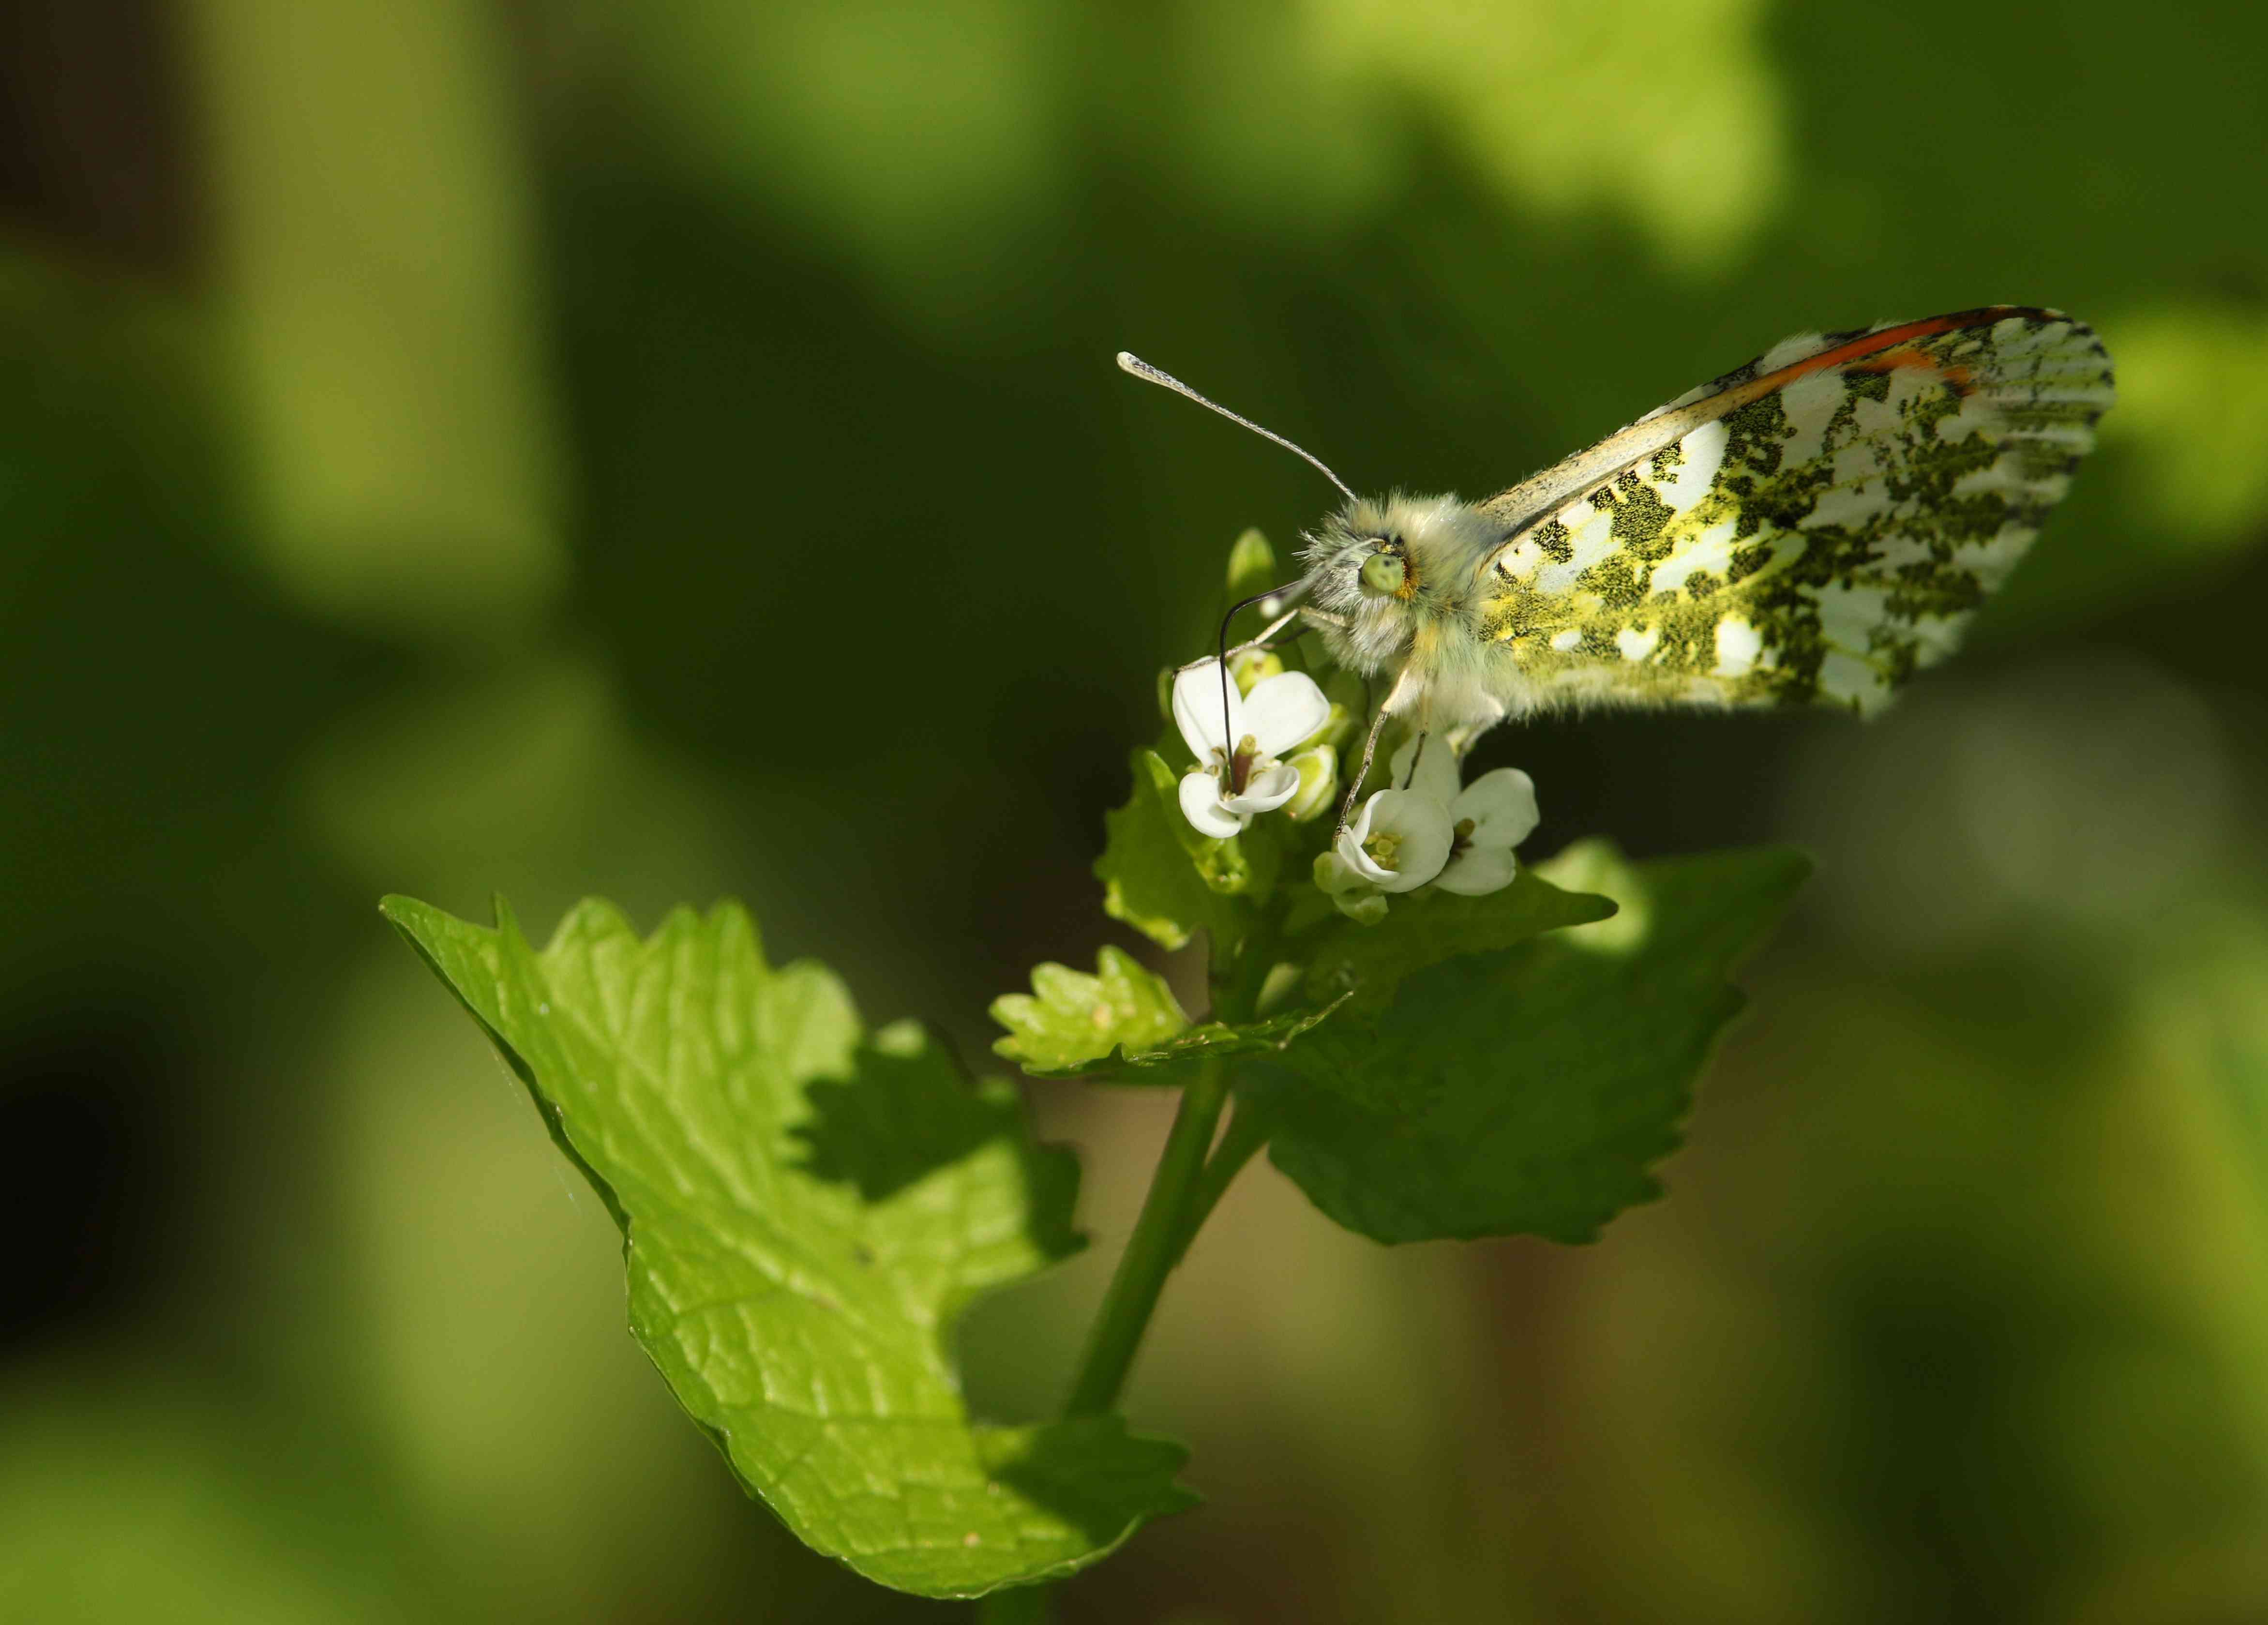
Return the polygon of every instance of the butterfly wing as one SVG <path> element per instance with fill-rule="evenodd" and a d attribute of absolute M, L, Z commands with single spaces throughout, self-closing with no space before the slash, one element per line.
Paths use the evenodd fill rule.
<path fill-rule="evenodd" d="M 1481 505 L 1513 533 L 1481 565 L 1473 596 L 1483 636 L 1504 663 L 1515 710 L 1582 700 L 1641 704 L 1782 705 L 1817 702 L 1867 712 L 1886 702 L 1896 683 L 1952 651 L 1967 620 L 2020 559 L 2093 440 L 2093 424 L 2113 399 L 2110 363 L 2092 329 L 2053 312 L 2002 305 L 1852 333 L 1800 335 L 1644 417 L 1609 439 Z"/>

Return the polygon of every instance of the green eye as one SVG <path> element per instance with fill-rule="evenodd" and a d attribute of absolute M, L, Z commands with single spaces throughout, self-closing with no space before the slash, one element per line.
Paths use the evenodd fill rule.
<path fill-rule="evenodd" d="M 1389 595 L 1400 592 L 1406 580 L 1406 567 L 1403 560 L 1396 554 L 1376 552 L 1363 563 L 1359 577 L 1364 587 L 1373 593 Z"/>

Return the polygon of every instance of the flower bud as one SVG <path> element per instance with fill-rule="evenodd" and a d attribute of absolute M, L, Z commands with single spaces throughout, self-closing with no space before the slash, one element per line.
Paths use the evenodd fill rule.
<path fill-rule="evenodd" d="M 1337 754 L 1328 746 L 1316 746 L 1299 752 L 1287 761 L 1299 774 L 1299 787 L 1285 809 L 1295 822 L 1307 822 L 1327 809 L 1338 791 Z"/>
<path fill-rule="evenodd" d="M 1336 896 L 1344 892 L 1366 886 L 1366 882 L 1332 850 L 1327 849 L 1314 857 L 1312 872 L 1314 884 L 1327 894 Z"/>
<path fill-rule="evenodd" d="M 1265 679 L 1280 673 L 1285 670 L 1283 661 L 1273 651 L 1256 650 L 1247 651 L 1231 658 L 1230 671 L 1241 695 L 1248 697 L 1255 687 Z"/>
<path fill-rule="evenodd" d="M 1264 590 L 1279 577 L 1274 551 L 1263 533 L 1256 528 L 1248 528 L 1235 539 L 1229 555 L 1226 581 L 1229 599 L 1241 600 Z"/>
<path fill-rule="evenodd" d="M 1291 962 L 1279 962 L 1270 968 L 1256 999 L 1255 1012 L 1256 1017 L 1265 1018 L 1286 1003 L 1300 986 L 1305 973 L 1303 966 Z"/>
<path fill-rule="evenodd" d="M 1388 910 L 1388 903 L 1386 896 L 1374 891 L 1336 896 L 1332 901 L 1339 912 L 1360 925 L 1372 925 L 1382 921 Z"/>
<path fill-rule="evenodd" d="M 1332 849 L 1317 855 L 1312 869 L 1314 884 L 1329 897 L 1339 912 L 1362 924 L 1373 924 L 1383 918 L 1388 907 L 1385 896 Z"/>

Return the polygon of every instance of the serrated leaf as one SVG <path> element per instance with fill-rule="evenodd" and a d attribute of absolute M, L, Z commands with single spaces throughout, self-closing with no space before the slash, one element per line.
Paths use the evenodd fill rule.
<path fill-rule="evenodd" d="M 1283 1054 L 1254 1085 L 1276 1118 L 1270 1158 L 1333 1220 L 1382 1242 L 1526 1234 L 1571 1242 L 1589 1240 L 1616 1212 L 1660 1194 L 1649 1168 L 1677 1145 L 1694 1085 L 1719 1031 L 1742 1002 L 1724 977 L 1776 919 L 1810 867 L 1801 854 L 1768 849 L 1631 866 L 1586 854 L 1547 871 L 1608 885 L 1624 906 L 1619 917 L 1434 963 L 1404 978 L 1384 1009 L 1349 1011 Z"/>
<path fill-rule="evenodd" d="M 1118 1066 L 1138 1070 L 1162 1069 L 1206 1057 L 1281 1052 L 1293 1041 L 1332 1016 L 1344 1004 L 1344 998 L 1317 1009 L 1296 1009 L 1263 1019 L 1237 1023 L 1209 1022 L 1196 1026 L 1146 1052 L 1123 1052 L 1114 1058 Z M 1173 1080 L 1160 1076 L 1140 1081 L 1162 1083 Z"/>
<path fill-rule="evenodd" d="M 865 1037 L 843 986 L 820 965 L 766 966 L 749 915 L 728 904 L 703 918 L 680 909 L 644 941 L 611 906 L 585 901 L 537 954 L 500 902 L 497 930 L 480 929 L 407 898 L 388 898 L 383 909 L 471 1011 L 528 1087 L 556 1140 L 591 1180 L 625 1232 L 631 1328 L 687 1410 L 718 1442 L 742 1482 L 808 1544 L 880 1584 L 932 1597 L 963 1597 L 1074 1571 L 1108 1553 L 1146 1519 L 1192 1503 L 1172 1482 L 1186 1454 L 1177 1445 L 1130 1437 L 1115 1416 L 1014 1430 L 971 1424 L 946 1346 L 953 1317 L 976 1293 L 1027 1277 L 1078 1247 L 1070 1220 L 1079 1170 L 1069 1152 L 1033 1143 L 1017 1091 L 999 1079 L 969 1088 L 946 1056 L 909 1023 Z"/>
<path fill-rule="evenodd" d="M 1258 1021 L 1191 1025 L 1164 982 L 1121 950 L 1107 946 L 1099 952 L 1097 974 L 1091 975 L 1048 962 L 1033 971 L 1034 993 L 1004 995 L 993 1003 L 990 1013 L 1010 1033 L 995 1042 L 994 1050 L 1034 1077 L 1083 1077 L 1100 1080 L 1135 1074 L 1128 1080 L 1156 1085 L 1174 1081 L 1166 1073 L 1176 1064 L 1211 1056 L 1278 1051 L 1332 1014 L 1344 999 L 1315 1009 L 1300 1008 Z"/>
<path fill-rule="evenodd" d="M 1211 933 L 1216 949 L 1240 941 L 1250 923 L 1251 909 L 1240 898 L 1272 880 L 1272 872 L 1256 863 L 1245 840 L 1213 841 L 1200 835 L 1182 814 L 1178 801 L 1178 776 L 1155 750 L 1135 751 L 1132 759 L 1133 788 L 1128 804 L 1106 814 L 1106 843 L 1094 871 L 1105 886 L 1105 911 L 1169 950 L 1182 947 L 1200 928 Z"/>
<path fill-rule="evenodd" d="M 1097 974 L 1090 975 L 1052 962 L 1038 965 L 1032 973 L 1033 993 L 1003 995 L 991 1004 L 990 1013 L 1010 1033 L 994 1043 L 995 1053 L 1038 1075 L 1073 1075 L 1122 1048 L 1137 1053 L 1151 1050 L 1189 1026 L 1189 1021 L 1165 982 L 1119 948 L 1106 946 L 1099 952 Z"/>

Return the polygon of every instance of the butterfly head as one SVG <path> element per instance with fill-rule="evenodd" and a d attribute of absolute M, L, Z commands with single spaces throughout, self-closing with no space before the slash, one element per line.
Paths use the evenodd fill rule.
<path fill-rule="evenodd" d="M 1344 625 L 1330 630 L 1335 657 L 1365 674 L 1375 672 L 1407 651 L 1425 622 L 1459 613 L 1476 568 L 1498 537 L 1496 526 L 1454 496 L 1411 496 L 1395 493 L 1384 498 L 1351 500 L 1311 533 L 1302 554 L 1306 601 Z"/>

